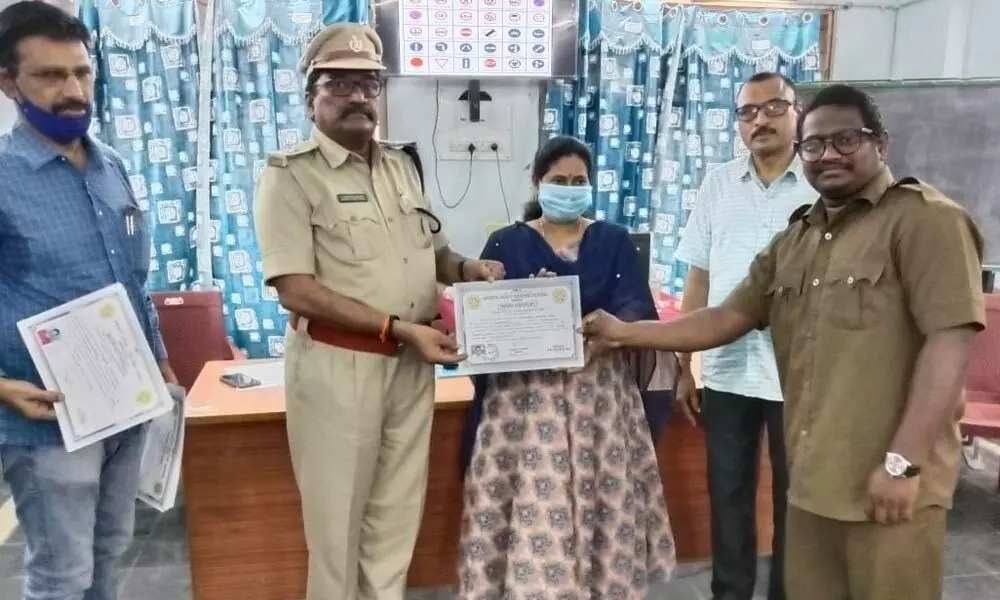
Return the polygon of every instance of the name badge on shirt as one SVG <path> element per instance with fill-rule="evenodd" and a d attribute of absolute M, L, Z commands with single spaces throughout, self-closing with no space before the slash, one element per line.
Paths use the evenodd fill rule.
<path fill-rule="evenodd" d="M 343 203 L 365 203 L 369 201 L 367 195 L 363 193 L 359 194 L 338 194 L 337 197 L 338 202 Z"/>

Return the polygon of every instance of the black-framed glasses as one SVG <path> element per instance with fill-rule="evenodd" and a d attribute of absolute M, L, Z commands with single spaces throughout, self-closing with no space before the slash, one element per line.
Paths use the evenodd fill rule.
<path fill-rule="evenodd" d="M 815 162 L 820 160 L 826 152 L 827 148 L 832 145 L 839 155 L 846 156 L 851 155 L 858 151 L 865 140 L 873 137 L 873 130 L 866 128 L 840 131 L 830 136 L 811 136 L 797 143 L 797 148 L 800 158 L 807 162 Z"/>
<path fill-rule="evenodd" d="M 382 80 L 375 78 L 365 78 L 361 79 L 345 78 L 329 78 L 318 83 L 317 85 L 333 96 L 342 97 L 348 97 L 352 95 L 355 90 L 360 90 L 366 99 L 372 99 L 379 96 L 383 88 L 383 84 Z"/>
<path fill-rule="evenodd" d="M 772 118 L 781 116 L 786 114 L 793 103 L 782 99 L 774 99 L 760 104 L 746 104 L 741 106 L 736 109 L 736 115 L 739 120 L 745 122 L 751 122 L 756 119 L 759 113 L 763 112 L 767 117 Z"/>

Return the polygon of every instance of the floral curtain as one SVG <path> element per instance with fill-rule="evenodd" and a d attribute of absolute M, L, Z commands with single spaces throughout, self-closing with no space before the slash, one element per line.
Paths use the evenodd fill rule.
<path fill-rule="evenodd" d="M 152 259 L 148 286 L 156 290 L 188 289 L 198 279 L 196 254 L 191 236 L 195 225 L 195 192 L 197 181 L 197 109 L 199 54 L 196 38 L 195 4 L 191 2 L 146 3 L 139 0 L 83 0 L 79 15 L 93 33 L 92 46 L 98 77 L 95 87 L 95 116 L 92 132 L 120 153 L 128 169 L 132 185 L 152 236 Z"/>
<path fill-rule="evenodd" d="M 253 224 L 253 192 L 268 152 L 290 148 L 308 136 L 311 127 L 304 110 L 304 83 L 297 66 L 310 38 L 325 25 L 335 22 L 365 22 L 368 14 L 367 0 L 210 0 L 199 8 L 194 0 L 163 0 L 153 3 L 136 0 L 83 0 L 79 13 L 94 35 L 94 58 L 97 68 L 95 133 L 123 155 L 154 241 L 149 288 L 155 291 L 217 287 L 223 294 L 227 326 L 233 341 L 251 357 L 281 356 L 286 319 L 273 290 L 264 286 Z"/>
<path fill-rule="evenodd" d="M 590 1 L 581 3 L 578 77 L 573 80 L 555 80 L 549 83 L 542 123 L 542 140 L 561 134 L 573 135 L 588 142 L 594 154 L 595 217 L 619 223 L 639 232 L 652 232 L 652 277 L 654 285 L 669 294 L 678 291 L 686 271 L 674 264 L 673 251 L 706 169 L 729 160 L 742 151 L 734 119 L 735 95 L 741 82 L 757 71 L 776 70 L 798 81 L 815 81 L 819 76 L 820 13 L 809 11 L 718 11 L 701 7 L 651 3 Z"/>
<path fill-rule="evenodd" d="M 279 3 L 262 0 L 216 0 L 213 19 L 214 41 L 211 81 L 210 185 L 205 187 L 209 195 L 211 264 L 214 285 L 223 291 L 227 322 L 235 344 L 253 357 L 281 356 L 284 352 L 284 333 L 287 317 L 273 289 L 264 286 L 259 250 L 254 229 L 253 206 L 255 182 L 264 167 L 267 152 L 290 149 L 308 136 L 311 128 L 304 106 L 304 79 L 297 67 L 310 38 L 327 23 L 345 21 L 361 22 L 367 20 L 367 4 L 362 1 L 326 2 L 319 0 L 288 0 Z"/>
<path fill-rule="evenodd" d="M 680 62 L 672 103 L 664 106 L 665 133 L 658 139 L 657 156 L 659 161 L 658 180 L 653 199 L 656 214 L 653 227 L 651 280 L 666 295 L 675 299 L 683 288 L 687 265 L 673 260 L 680 230 L 684 226 L 697 198 L 696 192 L 706 172 L 719 165 L 747 152 L 740 139 L 734 113 L 736 96 L 740 85 L 756 72 L 773 71 L 783 73 L 796 82 L 812 82 L 820 79 L 820 13 L 811 11 L 717 11 L 689 8 L 682 13 L 685 20 Z"/>

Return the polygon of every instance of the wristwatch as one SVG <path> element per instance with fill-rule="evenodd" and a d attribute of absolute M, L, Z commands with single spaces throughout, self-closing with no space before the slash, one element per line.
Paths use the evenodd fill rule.
<path fill-rule="evenodd" d="M 915 477 L 920 474 L 920 468 L 914 465 L 902 455 L 888 451 L 885 458 L 884 467 L 887 473 L 894 479 L 903 479 Z"/>

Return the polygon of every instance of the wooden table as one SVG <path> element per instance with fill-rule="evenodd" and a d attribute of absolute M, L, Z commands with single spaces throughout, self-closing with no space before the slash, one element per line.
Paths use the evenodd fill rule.
<path fill-rule="evenodd" d="M 240 361 L 207 363 L 189 395 L 185 447 L 182 471 L 191 562 L 193 600 L 291 600 L 304 597 L 307 561 L 298 493 L 293 477 L 287 442 L 282 388 L 237 391 L 218 382 L 223 369 Z M 458 462 L 461 435 L 472 394 L 471 382 L 463 378 L 439 380 L 430 451 L 430 475 L 425 513 L 409 575 L 411 587 L 447 586 L 455 582 L 462 494 Z M 680 419 L 672 419 L 657 450 L 680 560 L 690 561 L 707 559 L 711 552 L 703 434 Z M 770 476 L 766 456 L 762 460 L 758 513 L 760 551 L 768 554 L 771 536 Z"/>

